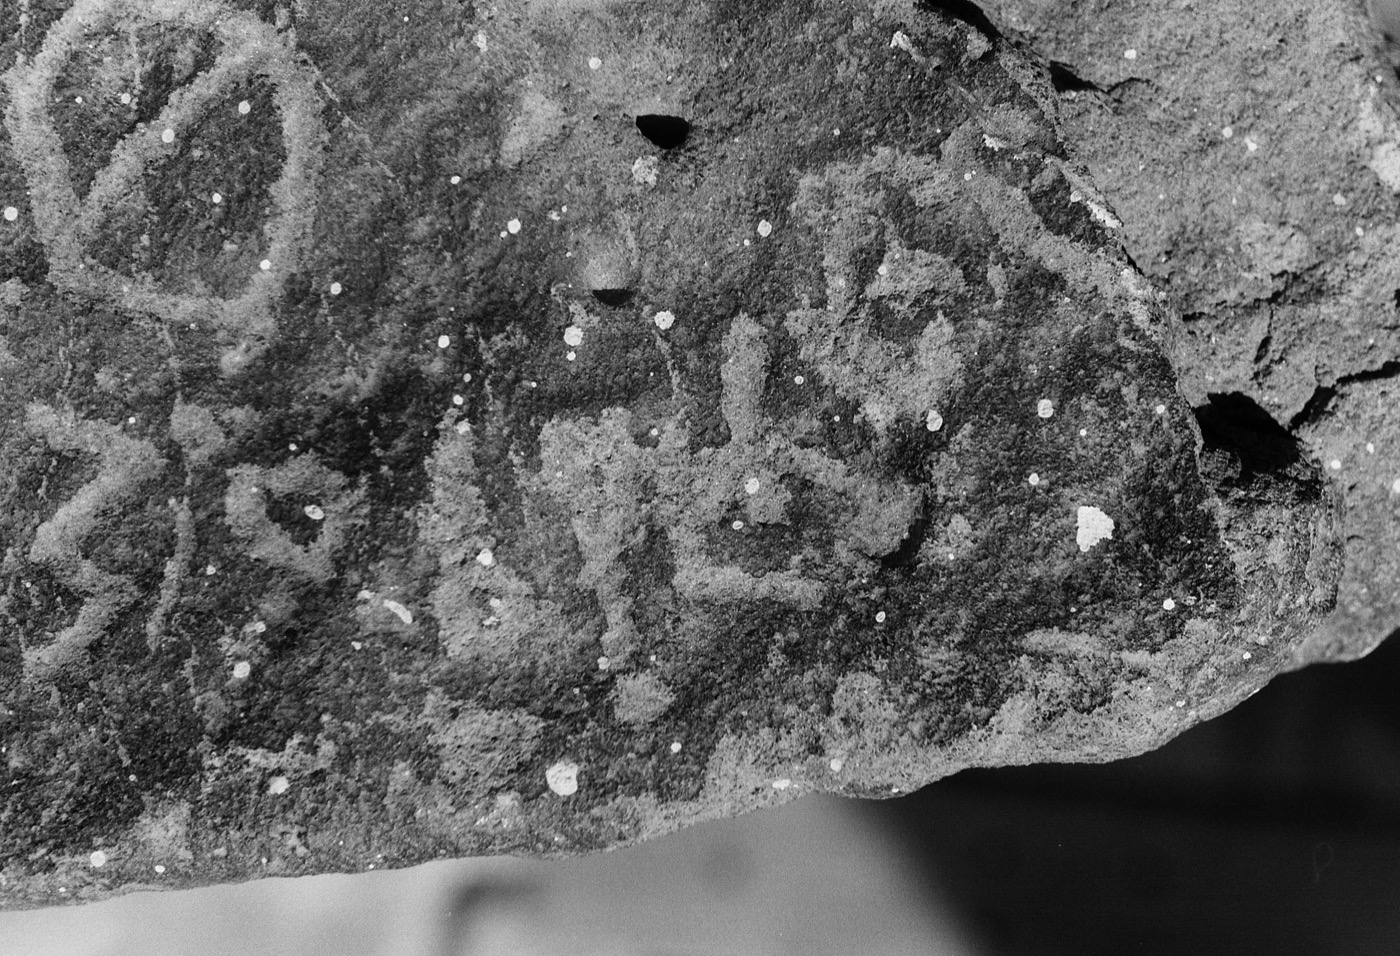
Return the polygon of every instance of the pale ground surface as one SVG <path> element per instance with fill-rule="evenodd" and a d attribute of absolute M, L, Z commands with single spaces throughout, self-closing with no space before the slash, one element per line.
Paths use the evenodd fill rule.
<path fill-rule="evenodd" d="M 80 907 L 0 914 L 0 956 L 252 956 L 431 956 L 569 954 L 573 956 L 651 956 L 780 954 L 972 954 L 978 952 L 946 915 L 929 910 L 926 894 L 895 846 L 874 825 L 866 803 L 821 795 L 727 821 L 701 824 L 630 849 L 561 862 L 498 859 L 443 862 L 396 872 L 275 879 L 195 891 L 142 893 Z"/>

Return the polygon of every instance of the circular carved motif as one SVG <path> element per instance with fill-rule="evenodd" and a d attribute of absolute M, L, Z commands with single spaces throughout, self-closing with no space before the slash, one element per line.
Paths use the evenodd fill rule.
<path fill-rule="evenodd" d="M 177 323 L 199 318 L 240 341 L 224 354 L 224 371 L 233 371 L 260 350 L 257 342 L 272 330 L 271 306 L 309 244 L 323 135 L 312 72 L 295 61 L 295 52 L 267 23 L 213 0 L 170 0 L 145 4 L 134 0 L 81 0 L 53 25 L 37 55 L 16 65 L 3 77 L 12 96 L 5 121 L 31 191 L 34 222 L 47 250 L 53 284 Z M 274 216 L 265 228 L 264 267 L 253 273 L 243 293 L 229 298 L 172 293 L 159 288 L 149 276 L 128 276 L 94 260 L 88 252 L 100 227 L 147 169 L 176 156 L 180 131 L 189 127 L 235 84 L 254 77 L 265 77 L 273 88 L 273 101 L 281 115 L 286 159 L 280 178 L 270 188 Z M 208 31 L 222 47 L 213 67 L 170 96 L 154 122 L 138 124 L 113 150 L 109 164 L 98 172 L 87 194 L 80 198 L 73 187 L 71 167 L 48 106 L 65 64 L 92 34 L 103 30 L 151 25 Z"/>

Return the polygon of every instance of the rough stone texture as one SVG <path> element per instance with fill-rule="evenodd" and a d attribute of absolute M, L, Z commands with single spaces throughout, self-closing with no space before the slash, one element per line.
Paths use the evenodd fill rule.
<path fill-rule="evenodd" d="M 1340 475 L 1317 466 L 1324 420 L 1357 437 L 1394 428 L 1365 393 L 1385 380 L 1332 381 L 1333 404 L 1277 426 L 1277 402 L 1238 384 L 1203 386 L 1199 369 L 1233 368 L 1175 316 L 1194 295 L 1223 322 L 1334 249 L 1248 225 L 1264 275 L 1215 300 L 1206 274 L 1183 286 L 1141 253 L 1140 197 L 1106 170 L 1095 180 L 1061 134 L 1061 98 L 1035 63 L 976 27 L 901 2 L 748 4 L 310 0 L 287 7 L 211 0 L 27 2 L 0 8 L 4 136 L 0 149 L 0 304 L 1 684 L 6 787 L 0 807 L 0 904 L 43 905 L 142 888 L 407 864 L 444 855 L 581 853 L 821 790 L 873 796 L 912 788 L 967 765 L 1112 758 L 1145 750 L 1246 697 L 1279 671 L 1316 656 L 1359 653 L 1397 620 L 1356 515 L 1395 515 L 1382 446 Z M 1076 99 L 1069 128 L 1097 143 Z M 1316 335 L 1341 350 L 1354 333 Z"/>
<path fill-rule="evenodd" d="M 1125 223 L 1123 242 L 1139 268 L 1168 296 L 1167 305 L 1187 330 L 1174 357 L 1186 397 L 1198 405 L 1211 392 L 1246 396 L 1302 441 L 1307 457 L 1327 469 L 1329 482 L 1340 492 L 1345 558 L 1337 610 L 1300 653 L 1300 660 L 1361 656 L 1400 625 L 1400 260 L 1394 254 L 1400 231 L 1400 140 L 1395 49 L 1382 49 L 1382 29 L 1400 30 L 1400 14 L 1393 0 L 1285 0 L 1260 6 L 1221 0 L 1098 0 L 985 0 L 981 8 L 1007 39 L 1057 67 L 1064 134 Z"/>

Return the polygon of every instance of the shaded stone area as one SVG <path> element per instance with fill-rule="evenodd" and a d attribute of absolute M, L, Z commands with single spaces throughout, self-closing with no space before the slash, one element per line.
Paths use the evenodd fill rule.
<path fill-rule="evenodd" d="M 1198 399 L 1178 389 L 1179 329 L 1122 247 L 1124 222 L 1061 137 L 1053 76 L 964 19 L 898 2 L 656 5 L 325 2 L 291 10 L 262 3 L 82 0 L 0 12 L 4 137 L 1 150 L 0 319 L 0 544 L 0 682 L 6 782 L 0 810 L 0 891 L 7 906 L 46 905 L 131 889 L 410 864 L 447 855 L 593 851 L 820 790 L 871 796 L 912 789 L 964 766 L 1110 758 L 1143 751 L 1239 701 L 1287 666 L 1334 603 L 1341 554 L 1338 494 L 1296 445 L 1229 390 Z"/>

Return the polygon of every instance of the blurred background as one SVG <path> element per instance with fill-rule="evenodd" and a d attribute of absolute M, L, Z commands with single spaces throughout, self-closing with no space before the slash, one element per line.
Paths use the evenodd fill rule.
<path fill-rule="evenodd" d="M 626 850 L 560 862 L 499 859 L 444 862 L 402 871 L 267 881 L 196 891 L 136 895 L 76 908 L 0 914 L 2 956 L 291 956 L 463 956 L 467 954 L 606 956 L 882 954 L 1279 954 L 1392 956 L 1400 951 L 1400 640 L 1392 639 L 1360 663 L 1318 666 L 1279 678 L 1240 707 L 1139 758 L 1102 765 L 1052 765 L 967 771 L 905 796 L 877 802 L 810 796 L 778 810 L 703 825 Z"/>
<path fill-rule="evenodd" d="M 84 907 L 0 914 L 0 956 L 463 956 L 467 954 L 603 956 L 696 956 L 945 954 L 949 956 L 1056 956 L 1060 954 L 1234 954 L 1396 956 L 1400 943 L 1400 640 L 1391 639 L 1363 662 L 1315 667 L 1279 678 L 1239 708 L 1142 757 L 1105 765 L 1053 765 L 964 772 L 912 794 L 879 802 L 808 796 L 784 808 L 700 826 L 630 849 L 562 862 L 498 859 L 452 861 L 392 872 L 263 881 L 196 891 L 138 894 Z M 1376 29 L 1400 40 L 1400 0 L 1365 0 Z"/>

